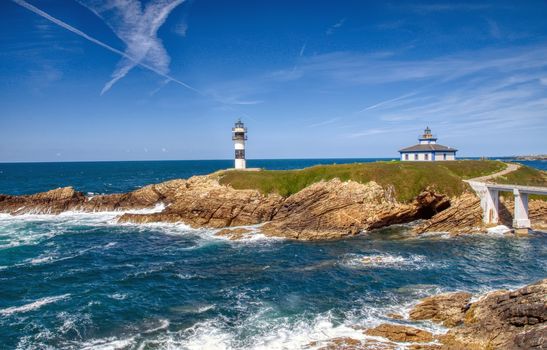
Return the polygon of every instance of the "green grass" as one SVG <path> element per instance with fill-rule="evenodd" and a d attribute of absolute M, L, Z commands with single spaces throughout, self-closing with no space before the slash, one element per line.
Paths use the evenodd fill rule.
<path fill-rule="evenodd" d="M 540 186 L 547 187 L 547 172 L 526 166 L 522 165 L 519 169 L 504 176 L 497 177 L 492 180 L 497 183 L 508 184 L 512 184 L 534 186 Z"/>
<path fill-rule="evenodd" d="M 532 186 L 536 186 L 547 187 L 547 172 L 526 166 L 522 165 L 519 169 L 504 176 L 497 177 L 492 180 L 497 183 L 508 184 L 512 184 Z M 529 199 L 543 200 L 547 200 L 547 196 L 543 195 L 531 195 Z M 512 199 L 513 195 L 511 193 L 503 192 L 501 194 L 504 198 Z"/>
<path fill-rule="evenodd" d="M 374 181 L 385 187 L 393 186 L 398 200 L 404 202 L 412 200 L 423 190 L 429 187 L 439 192 L 452 196 L 461 194 L 468 186 L 461 180 L 490 174 L 505 169 L 505 165 L 500 161 L 467 160 L 465 161 L 443 162 L 402 162 L 398 161 L 331 165 L 321 165 L 299 170 L 276 171 L 266 170 L 257 172 L 239 171 L 229 171 L 220 173 L 220 183 L 228 184 L 237 189 L 256 189 L 264 193 L 277 193 L 283 196 L 289 196 L 316 182 L 338 178 L 343 181 L 352 180 L 362 183 Z"/>

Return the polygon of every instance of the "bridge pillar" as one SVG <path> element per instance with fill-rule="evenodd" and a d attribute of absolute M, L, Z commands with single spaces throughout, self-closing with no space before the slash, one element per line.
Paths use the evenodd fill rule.
<path fill-rule="evenodd" d="M 528 214 L 528 193 L 521 193 L 518 188 L 513 189 L 514 199 L 514 207 L 513 226 L 516 234 L 527 234 L 531 225 Z"/>
<path fill-rule="evenodd" d="M 486 224 L 497 224 L 499 219 L 498 209 L 499 207 L 499 191 L 494 189 L 486 188 L 486 191 L 484 191 L 483 206 L 483 222 Z"/>

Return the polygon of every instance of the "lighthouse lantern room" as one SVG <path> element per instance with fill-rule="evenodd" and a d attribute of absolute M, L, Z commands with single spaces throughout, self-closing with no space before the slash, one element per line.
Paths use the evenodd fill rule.
<path fill-rule="evenodd" d="M 247 139 L 247 129 L 241 121 L 242 120 L 238 120 L 232 129 L 232 140 L 234 141 L 235 157 L 235 169 L 246 169 L 245 150 L 245 142 Z"/>

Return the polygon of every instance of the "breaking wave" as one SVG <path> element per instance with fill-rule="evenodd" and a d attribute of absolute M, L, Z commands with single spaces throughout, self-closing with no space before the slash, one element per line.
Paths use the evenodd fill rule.
<path fill-rule="evenodd" d="M 42 298 L 30 303 L 19 306 L 8 307 L 4 309 L 0 309 L 0 315 L 8 316 L 17 313 L 22 313 L 32 311 L 37 309 L 45 305 L 57 302 L 57 301 L 65 299 L 71 296 L 69 294 L 65 294 L 63 295 L 47 297 Z"/>

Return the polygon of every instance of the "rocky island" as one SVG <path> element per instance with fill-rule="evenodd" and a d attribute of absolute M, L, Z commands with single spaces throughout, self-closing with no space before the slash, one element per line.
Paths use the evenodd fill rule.
<path fill-rule="evenodd" d="M 430 232 L 446 232 L 457 234 L 484 232 L 487 228 L 483 223 L 479 199 L 464 180 L 500 173 L 496 180 L 527 185 L 547 185 L 546 172 L 525 167 L 510 172 L 504 171 L 506 164 L 498 161 L 467 161 L 420 163 L 387 162 L 318 166 L 300 170 L 282 171 L 220 171 L 209 175 L 195 176 L 187 180 L 177 179 L 144 187 L 128 193 L 88 196 L 69 187 L 56 189 L 46 192 L 23 196 L 0 195 L 0 212 L 16 215 L 27 214 L 57 214 L 67 211 L 95 212 L 100 211 L 127 211 L 150 208 L 162 203 L 165 207 L 159 212 L 137 213 L 121 213 L 118 222 L 151 223 L 157 222 L 184 223 L 194 227 L 225 228 L 217 233 L 233 239 L 245 237 L 258 231 L 266 235 L 302 240 L 336 239 L 391 225 L 419 221 L 412 229 L 415 234 Z M 535 229 L 545 229 L 547 225 L 547 202 L 538 197 L 530 201 L 530 218 Z M 502 198 L 501 220 L 510 227 L 512 198 Z M 260 225 L 256 231 L 240 226 Z"/>

